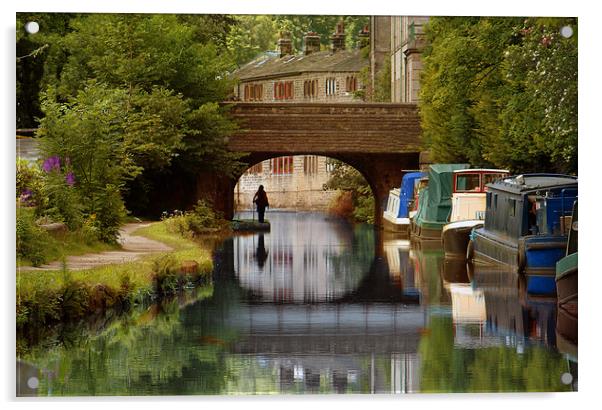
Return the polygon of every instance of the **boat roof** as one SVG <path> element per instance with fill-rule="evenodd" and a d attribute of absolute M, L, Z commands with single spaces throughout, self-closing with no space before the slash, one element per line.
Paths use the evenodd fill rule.
<path fill-rule="evenodd" d="M 565 186 L 577 187 L 578 183 L 578 178 L 575 176 L 559 174 L 551 174 L 540 173 L 536 174 L 525 174 L 512 176 L 486 185 L 491 188 L 503 191 L 515 193 L 519 193 L 543 189 L 559 188 Z"/>
<path fill-rule="evenodd" d="M 478 168 L 477 168 L 473 169 L 463 169 L 455 170 L 454 173 L 463 173 L 476 172 L 497 173 L 507 173 L 511 172 L 509 170 L 501 169 Z"/>
<path fill-rule="evenodd" d="M 404 180 L 420 178 L 426 175 L 424 172 L 414 171 L 416 172 L 410 172 L 403 175 L 402 180 Z"/>
<path fill-rule="evenodd" d="M 460 170 L 464 170 L 469 168 L 471 164 L 431 164 L 430 167 L 430 171 L 436 173 L 434 174 L 450 173 L 460 169 Z"/>

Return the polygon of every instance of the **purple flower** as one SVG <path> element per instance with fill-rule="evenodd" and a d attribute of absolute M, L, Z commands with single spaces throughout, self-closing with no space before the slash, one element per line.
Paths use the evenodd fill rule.
<path fill-rule="evenodd" d="M 72 186 L 75 184 L 75 177 L 73 173 L 74 172 L 68 172 L 65 176 L 65 178 L 67 185 Z"/>
<path fill-rule="evenodd" d="M 45 160 L 42 166 L 43 170 L 47 173 L 48 173 L 54 170 L 59 170 L 60 168 L 60 160 L 58 156 L 51 156 Z"/>
<path fill-rule="evenodd" d="M 33 192 L 29 189 L 25 189 L 22 193 L 19 198 L 19 200 L 29 206 L 32 206 L 33 204 Z"/>

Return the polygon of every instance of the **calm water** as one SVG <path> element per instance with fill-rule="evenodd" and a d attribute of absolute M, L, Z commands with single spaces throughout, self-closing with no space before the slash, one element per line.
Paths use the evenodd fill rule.
<path fill-rule="evenodd" d="M 525 296 L 515 274 L 479 268 L 468 276 L 465 265 L 444 261 L 442 249 L 412 249 L 408 241 L 378 236 L 369 225 L 354 225 L 316 213 L 269 213 L 271 233 L 230 237 L 216 255 L 213 288 L 190 291 L 169 302 L 139 310 L 91 330 L 82 328 L 58 335 L 53 345 L 33 348 L 24 356 L 20 371 L 25 381 L 32 376 L 39 377 L 38 395 L 158 395 L 203 394 L 471 392 L 524 391 L 568 391 L 576 386 L 561 383 L 562 373 L 577 373 L 572 345 L 556 336 L 556 299 L 536 299 Z"/>

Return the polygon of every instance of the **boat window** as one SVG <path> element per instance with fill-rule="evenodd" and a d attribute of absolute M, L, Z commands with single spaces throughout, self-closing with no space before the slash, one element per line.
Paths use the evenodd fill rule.
<path fill-rule="evenodd" d="M 480 174 L 461 174 L 456 176 L 456 192 L 480 192 Z"/>
<path fill-rule="evenodd" d="M 484 190 L 486 184 L 493 182 L 500 179 L 504 178 L 506 175 L 505 173 L 485 173 L 487 174 L 483 174 L 483 184 Z"/>
<path fill-rule="evenodd" d="M 491 206 L 491 195 L 492 195 L 491 193 L 487 193 L 486 196 L 486 208 L 490 208 Z"/>
<path fill-rule="evenodd" d="M 512 218 L 513 217 L 516 215 L 516 200 L 514 199 L 509 199 L 509 214 Z"/>
<path fill-rule="evenodd" d="M 497 209 L 497 201 L 498 195 L 496 194 L 494 194 L 494 209 Z"/>

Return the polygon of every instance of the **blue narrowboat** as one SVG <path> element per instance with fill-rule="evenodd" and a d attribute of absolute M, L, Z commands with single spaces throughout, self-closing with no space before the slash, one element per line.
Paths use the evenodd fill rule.
<path fill-rule="evenodd" d="M 563 257 L 566 249 L 572 207 L 578 195 L 578 181 L 576 176 L 553 174 L 527 174 L 506 178 L 487 185 L 485 220 L 484 227 L 473 229 L 466 258 L 496 262 L 516 268 L 517 272 L 525 274 L 527 291 L 531 294 L 546 295 L 556 294 L 555 274 L 556 262 Z"/>
<path fill-rule="evenodd" d="M 389 193 L 386 210 L 384 211 L 383 218 L 384 229 L 388 231 L 407 234 L 410 221 L 409 214 L 413 208 L 415 195 L 420 179 L 426 175 L 425 173 L 416 171 L 406 171 L 402 178 L 400 188 L 393 188 Z"/>

